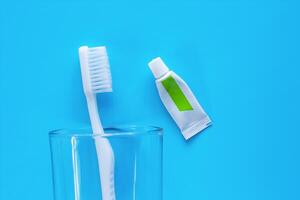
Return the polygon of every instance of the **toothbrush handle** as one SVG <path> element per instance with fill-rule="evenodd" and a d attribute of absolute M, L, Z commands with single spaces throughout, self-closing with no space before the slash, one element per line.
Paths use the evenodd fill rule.
<path fill-rule="evenodd" d="M 102 200 L 115 200 L 114 171 L 114 154 L 111 146 L 109 142 L 106 138 L 100 136 L 96 136 L 95 139 L 95 143 L 98 161 L 99 171 L 101 184 L 102 196 Z M 93 133 L 102 134 L 104 133 L 101 122 L 99 116 L 97 104 L 95 95 L 90 95 L 92 96 L 87 96 L 87 101 L 90 119 L 92 125 Z"/>
<path fill-rule="evenodd" d="M 114 155 L 110 144 L 108 140 L 108 139 L 100 137 L 95 137 L 95 142 L 98 160 L 99 171 L 100 175 L 102 194 L 102 200 L 115 200 L 115 192 L 114 187 L 115 189 L 114 182 Z"/>

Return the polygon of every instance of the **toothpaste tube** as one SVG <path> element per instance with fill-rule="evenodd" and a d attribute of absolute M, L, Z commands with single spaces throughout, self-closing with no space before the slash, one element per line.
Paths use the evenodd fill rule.
<path fill-rule="evenodd" d="M 199 103 L 186 83 L 177 75 L 166 66 L 159 56 L 158 58 L 152 60 L 149 64 L 149 66 L 156 80 L 156 85 L 161 99 L 164 105 L 174 120 L 181 131 L 185 139 L 187 140 L 201 131 L 210 125 L 211 121 L 209 117 L 205 112 L 202 107 Z"/>

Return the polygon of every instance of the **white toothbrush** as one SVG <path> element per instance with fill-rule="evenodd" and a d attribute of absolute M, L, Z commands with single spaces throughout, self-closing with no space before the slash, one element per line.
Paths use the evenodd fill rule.
<path fill-rule="evenodd" d="M 90 48 L 86 46 L 79 47 L 79 53 L 81 69 L 84 92 L 86 96 L 89 114 L 91 122 L 92 128 L 94 134 L 104 134 L 104 133 L 98 112 L 96 97 L 96 93 L 108 92 L 112 92 L 112 82 L 109 64 L 105 46 Z M 101 184 L 102 200 L 115 200 L 114 179 L 114 156 L 113 151 L 109 142 L 106 138 L 95 136 L 96 153 L 97 152 L 99 171 Z"/>

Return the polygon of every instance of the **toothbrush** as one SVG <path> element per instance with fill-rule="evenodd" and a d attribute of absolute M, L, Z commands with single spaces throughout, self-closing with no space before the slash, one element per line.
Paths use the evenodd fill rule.
<path fill-rule="evenodd" d="M 105 46 L 90 48 L 87 46 L 83 46 L 79 48 L 79 53 L 81 69 L 83 86 L 84 92 L 86 96 L 88 109 L 92 127 L 93 134 L 104 134 L 98 111 L 96 96 L 97 93 L 112 92 L 112 82 L 109 64 Z M 114 156 L 113 151 L 109 142 L 107 138 L 95 136 L 95 143 L 98 160 L 99 171 L 101 184 L 102 200 L 115 200 L 114 179 Z"/>

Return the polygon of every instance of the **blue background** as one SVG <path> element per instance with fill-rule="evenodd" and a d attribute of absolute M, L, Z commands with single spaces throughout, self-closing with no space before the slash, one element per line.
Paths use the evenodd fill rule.
<path fill-rule="evenodd" d="M 80 45 L 106 45 L 110 58 L 114 93 L 99 95 L 99 102 L 104 125 L 124 123 L 153 124 L 165 128 L 164 147 L 164 200 L 184 200 L 189 199 L 204 200 L 259 200 L 300 199 L 300 144 L 299 126 L 300 100 L 299 18 L 300 20 L 299 3 L 288 1 L 236 1 L 136 1 L 54 1 L 34 2 L 29 0 L 25 2 L 1 2 L 0 11 L 0 86 L 1 95 L 0 114 L 0 200 L 52 200 L 50 156 L 48 140 L 48 131 L 54 128 L 87 126 L 89 122 L 81 81 L 77 50 Z M 213 121 L 213 126 L 186 142 L 160 101 L 154 83 L 154 79 L 146 64 L 155 56 L 161 56 L 168 65 L 187 82 Z"/>

